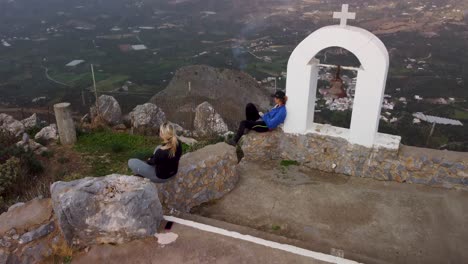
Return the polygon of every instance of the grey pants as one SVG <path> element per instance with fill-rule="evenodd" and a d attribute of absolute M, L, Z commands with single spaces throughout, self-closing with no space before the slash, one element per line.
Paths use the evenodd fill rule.
<path fill-rule="evenodd" d="M 152 182 L 157 183 L 163 183 L 171 179 L 162 179 L 157 177 L 155 170 L 155 166 L 150 165 L 143 161 L 138 159 L 130 159 L 128 162 L 128 166 L 133 173 L 134 175 L 138 175 L 151 180 Z M 154 153 L 161 147 L 159 146 L 155 149 Z"/>

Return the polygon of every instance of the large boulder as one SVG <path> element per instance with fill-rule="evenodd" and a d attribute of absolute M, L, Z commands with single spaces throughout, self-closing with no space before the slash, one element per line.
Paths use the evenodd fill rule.
<path fill-rule="evenodd" d="M 267 111 L 271 106 L 271 100 L 270 93 L 251 76 L 243 72 L 236 70 L 216 68 L 205 65 L 191 65 L 182 67 L 175 72 L 172 79 L 165 89 L 154 96 L 150 101 L 163 109 L 168 119 L 181 125 L 187 129 L 193 130 L 193 111 L 197 105 L 206 101 L 214 107 L 231 129 L 237 128 L 239 120 L 245 119 L 245 105 L 248 103 L 253 103 L 258 107 L 260 111 Z"/>
<path fill-rule="evenodd" d="M 34 138 L 37 140 L 52 141 L 58 140 L 59 137 L 57 128 L 56 124 L 52 124 L 48 126 L 43 128 L 36 134 Z"/>
<path fill-rule="evenodd" d="M 25 129 L 28 129 L 36 127 L 39 125 L 39 120 L 36 113 L 34 113 L 34 114 L 27 118 L 22 120 L 21 123 L 23 123 Z"/>
<path fill-rule="evenodd" d="M 25 130 L 25 126 L 19 121 L 15 119 L 12 116 L 2 113 L 0 115 L 0 130 L 6 131 L 13 134 L 17 136 L 21 135 Z"/>
<path fill-rule="evenodd" d="M 202 104 L 198 105 L 195 111 L 194 127 L 197 136 L 201 137 L 217 135 L 221 135 L 228 132 L 228 127 L 221 116 L 217 113 L 211 104 L 207 102 L 203 102 Z"/>
<path fill-rule="evenodd" d="M 131 122 L 131 126 L 135 128 L 153 128 L 158 129 L 166 120 L 166 116 L 164 112 L 160 108 L 154 104 L 150 103 L 145 104 L 136 106 L 129 115 L 130 120 Z"/>
<path fill-rule="evenodd" d="M 174 178 L 165 183 L 157 185 L 159 191 L 160 199 L 165 207 L 183 212 L 188 212 L 194 207 L 210 201 L 218 199 L 222 197 L 233 189 L 239 180 L 239 175 L 237 169 L 238 159 L 236 153 L 236 148 L 225 143 L 220 143 L 208 146 L 195 152 L 185 154 L 180 161 L 178 173 Z"/>
<path fill-rule="evenodd" d="M 95 106 L 91 108 L 90 112 L 93 120 L 94 120 L 98 117 L 107 124 L 113 126 L 122 123 L 122 113 L 121 108 L 118 102 L 114 97 L 107 95 L 101 95 L 98 100 L 99 111 L 100 115 L 98 115 L 98 112 Z"/>
<path fill-rule="evenodd" d="M 80 247 L 98 243 L 124 243 L 129 241 L 154 235 L 162 219 L 162 208 L 158 196 L 158 191 L 155 185 L 148 180 L 138 177 L 113 174 L 105 177 L 94 178 L 90 177 L 70 182 L 55 182 L 51 187 L 51 193 L 53 206 L 59 225 L 67 242 Z"/>

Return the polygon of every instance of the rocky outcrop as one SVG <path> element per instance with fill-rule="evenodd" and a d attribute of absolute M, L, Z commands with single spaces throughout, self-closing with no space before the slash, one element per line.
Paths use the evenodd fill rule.
<path fill-rule="evenodd" d="M 122 123 L 122 113 L 121 108 L 118 102 L 114 97 L 106 95 L 101 95 L 98 99 L 98 103 L 100 115 L 98 115 L 98 112 L 95 106 L 91 108 L 90 112 L 91 114 L 92 120 L 96 120 L 97 117 L 100 117 L 100 119 L 107 124 L 113 126 Z"/>
<path fill-rule="evenodd" d="M 228 128 L 222 117 L 216 112 L 212 105 L 207 102 L 205 102 L 196 107 L 195 113 L 194 126 L 196 135 L 200 137 L 210 136 L 217 135 L 222 135 L 227 132 L 228 132 Z"/>
<path fill-rule="evenodd" d="M 324 171 L 338 173 L 352 176 L 372 178 L 379 180 L 394 181 L 444 187 L 455 187 L 468 188 L 468 153 L 434 150 L 405 146 L 401 146 L 399 151 L 381 148 L 367 148 L 362 146 L 350 144 L 344 139 L 314 134 L 303 135 L 287 134 L 278 129 L 268 133 L 259 133 L 251 132 L 242 138 L 242 149 L 246 160 L 261 162 L 276 160 L 294 160 L 307 167 Z"/>
<path fill-rule="evenodd" d="M 180 68 L 175 73 L 172 79 L 165 90 L 155 95 L 150 101 L 163 109 L 168 119 L 181 125 L 185 128 L 192 130 L 193 112 L 196 106 L 206 101 L 210 103 L 220 114 L 231 129 L 236 128 L 240 120 L 245 119 L 245 105 L 250 102 L 258 106 L 260 111 L 267 111 L 272 103 L 268 92 L 251 76 L 243 72 L 227 69 L 216 68 L 205 65 L 194 65 Z M 188 87 L 190 81 L 190 91 Z"/>
<path fill-rule="evenodd" d="M 56 124 L 52 124 L 48 126 L 41 129 L 34 137 L 37 140 L 51 141 L 58 140 L 59 137 L 57 128 Z"/>
<path fill-rule="evenodd" d="M 0 115 L 0 130 L 6 131 L 16 136 L 20 136 L 25 130 L 25 126 L 19 121 L 15 119 L 12 116 L 2 113 Z"/>
<path fill-rule="evenodd" d="M 183 212 L 188 212 L 194 207 L 202 204 L 222 197 L 234 188 L 239 179 L 237 168 L 238 161 L 235 148 L 225 143 L 219 143 L 217 144 L 208 146 L 195 152 L 185 154 L 180 161 L 178 173 L 174 178 L 163 184 L 157 184 L 159 192 L 160 199 L 165 207 Z"/>
<path fill-rule="evenodd" d="M 136 106 L 129 115 L 129 116 L 131 122 L 131 126 L 137 129 L 142 128 L 159 129 L 160 125 L 166 121 L 166 116 L 164 112 L 160 108 L 154 104 L 150 103 L 145 104 Z"/>
<path fill-rule="evenodd" d="M 155 184 L 146 179 L 132 176 L 125 176 L 113 174 L 105 177 L 95 178 L 90 177 L 70 182 L 56 182 L 51 187 L 53 206 L 60 228 L 68 243 L 76 245 L 80 247 L 98 243 L 123 243 L 135 239 L 142 238 L 154 235 L 162 219 L 162 209 Z"/>
<path fill-rule="evenodd" d="M 52 208 L 51 199 L 34 199 L 26 203 L 18 206 L 12 207 L 6 212 L 0 215 L 0 236 L 4 235 L 9 231 L 13 229 L 19 234 L 22 234 L 38 227 L 45 223 L 51 218 L 53 213 Z"/>
<path fill-rule="evenodd" d="M 24 125 L 25 129 L 28 129 L 36 127 L 39 125 L 39 121 L 35 112 L 34 114 L 27 118 L 22 120 L 21 122 Z"/>
<path fill-rule="evenodd" d="M 59 244 L 63 239 L 57 231 L 57 228 L 53 219 L 53 213 L 50 199 L 34 199 L 24 204 L 19 204 L 12 207 L 6 212 L 0 215 L 0 263 L 41 263 L 44 259 L 53 254 L 53 248 Z"/>

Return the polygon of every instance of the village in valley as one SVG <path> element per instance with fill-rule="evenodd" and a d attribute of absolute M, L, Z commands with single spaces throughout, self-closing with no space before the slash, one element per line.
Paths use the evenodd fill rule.
<path fill-rule="evenodd" d="M 468 2 L 464 0 L 350 0 L 349 5 L 338 0 L 41 0 L 0 0 L 0 264 L 31 263 L 229 263 L 308 264 L 465 263 L 468 259 L 468 129 Z"/>

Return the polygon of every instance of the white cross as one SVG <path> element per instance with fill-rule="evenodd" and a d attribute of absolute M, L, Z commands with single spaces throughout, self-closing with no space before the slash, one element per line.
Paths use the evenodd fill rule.
<path fill-rule="evenodd" d="M 356 13 L 348 12 L 349 6 L 348 4 L 344 4 L 343 3 L 341 12 L 334 12 L 333 14 L 333 18 L 336 19 L 340 19 L 340 26 L 345 27 L 347 24 L 347 20 L 350 19 L 356 19 Z"/>

